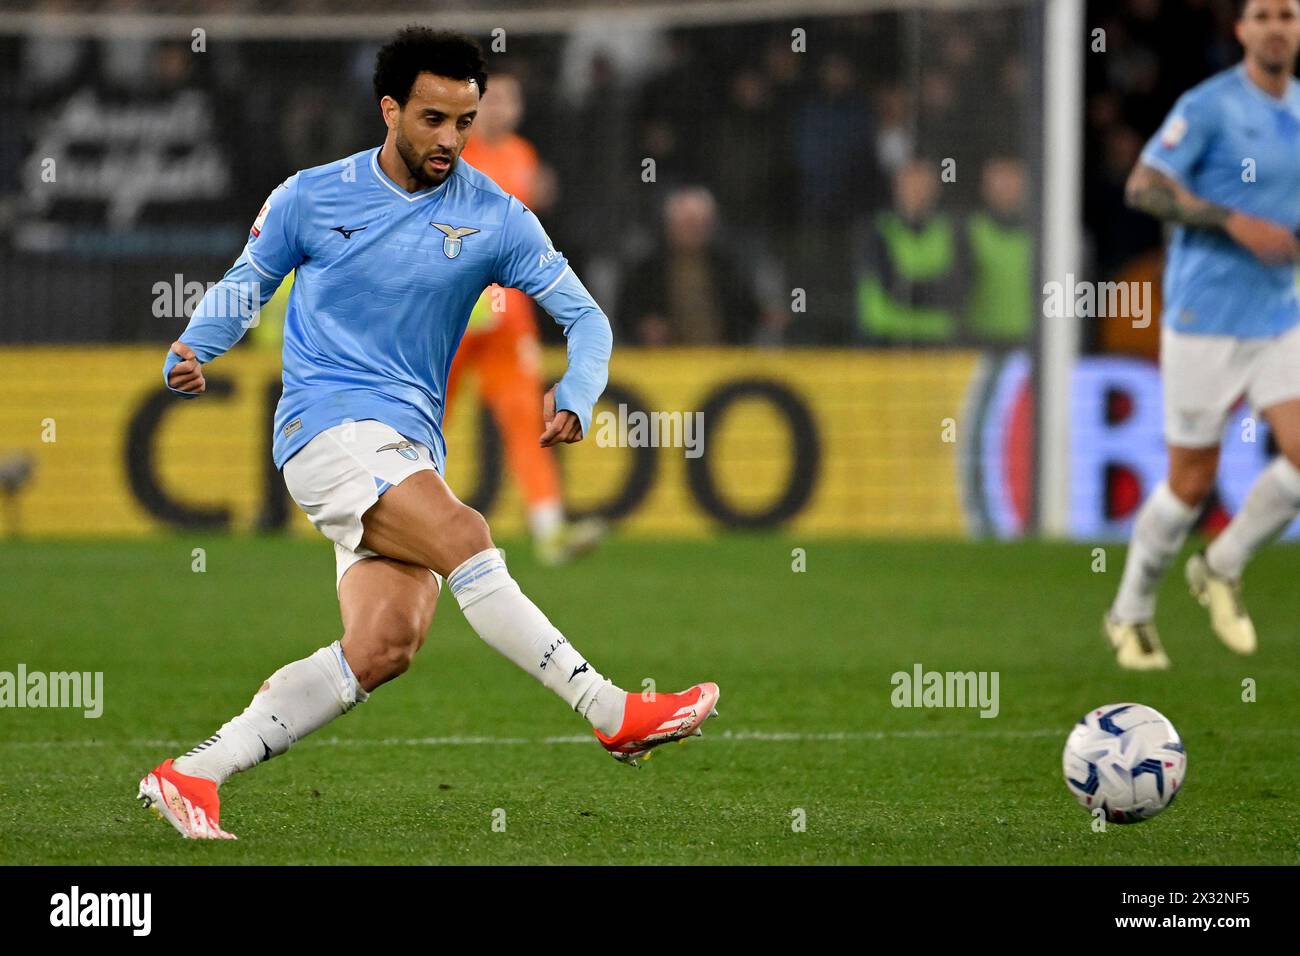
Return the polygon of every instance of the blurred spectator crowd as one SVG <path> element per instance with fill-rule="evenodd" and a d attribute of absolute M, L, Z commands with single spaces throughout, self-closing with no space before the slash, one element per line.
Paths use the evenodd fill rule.
<path fill-rule="evenodd" d="M 515 74 L 523 95 L 518 128 L 548 168 L 547 188 L 535 204 L 552 237 L 609 313 L 623 344 L 832 344 L 1014 347 L 1026 343 L 1034 321 L 1031 153 L 1039 107 L 1028 76 L 1026 8 L 1017 4 L 998 11 L 914 10 L 668 29 L 610 17 L 577 17 L 566 34 L 510 36 L 507 54 L 488 53 L 490 68 Z M 201 53 L 190 42 L 120 34 L 90 37 L 53 33 L 0 35 L 0 294 L 29 303 L 0 339 L 165 339 L 175 332 L 150 314 L 148 289 L 176 272 L 213 281 L 234 257 L 264 196 L 288 174 L 378 144 L 384 132 L 369 87 L 377 41 L 208 38 Z M 1121 16 L 1111 42 L 1129 51 L 1104 67 L 1124 74 L 1090 90 L 1089 117 L 1099 162 L 1090 164 L 1089 225 L 1108 253 L 1143 233 L 1104 209 L 1111 176 L 1157 120 L 1139 113 L 1152 81 L 1173 89 L 1178 82 L 1144 73 L 1143 38 Z M 42 178 L 42 160 L 57 157 L 58 178 Z M 58 0 L 30 5 L 56 12 L 69 8 Z"/>

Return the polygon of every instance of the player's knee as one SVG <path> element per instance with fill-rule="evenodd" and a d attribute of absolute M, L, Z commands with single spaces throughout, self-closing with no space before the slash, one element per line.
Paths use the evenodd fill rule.
<path fill-rule="evenodd" d="M 1196 507 L 1202 504 L 1208 496 L 1213 487 L 1213 475 L 1208 477 L 1199 473 L 1189 473 L 1185 472 L 1170 478 L 1168 483 L 1171 492 L 1184 504 L 1190 507 Z"/>
<path fill-rule="evenodd" d="M 1204 502 L 1213 490 L 1216 479 L 1216 469 L 1208 467 L 1197 466 L 1183 469 L 1177 474 L 1171 477 L 1169 483 L 1171 491 L 1182 501 L 1189 506 L 1197 506 Z"/>
<path fill-rule="evenodd" d="M 423 642 L 423 635 L 409 629 L 395 629 L 388 632 L 385 639 L 380 643 L 372 660 L 374 677 L 381 683 L 394 679 L 408 670 L 416 653 Z"/>
<path fill-rule="evenodd" d="M 394 635 L 392 640 L 385 643 L 378 664 L 384 679 L 391 680 L 405 673 L 409 668 L 423 639 L 407 635 Z"/>
<path fill-rule="evenodd" d="M 1171 468 L 1167 481 L 1169 487 L 1175 496 L 1189 506 L 1195 507 L 1203 503 L 1213 491 L 1217 477 L 1218 455 L 1208 455 L 1201 458 L 1179 462 L 1176 466 Z"/>
<path fill-rule="evenodd" d="M 450 521 L 449 539 L 455 542 L 459 559 L 458 563 L 492 546 L 489 526 L 481 513 L 466 505 L 461 504 Z"/>
<path fill-rule="evenodd" d="M 1193 477 L 1185 476 L 1179 481 L 1170 483 L 1170 488 L 1174 495 L 1185 505 L 1192 508 L 1199 507 L 1207 498 L 1213 486 L 1213 482 L 1208 482 L 1199 476 Z"/>

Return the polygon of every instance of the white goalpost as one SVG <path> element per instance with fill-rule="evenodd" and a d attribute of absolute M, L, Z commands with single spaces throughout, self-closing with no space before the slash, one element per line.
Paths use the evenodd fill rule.
<path fill-rule="evenodd" d="M 1083 0 L 1044 0 L 1042 129 L 1043 133 L 1042 201 L 1040 277 L 1061 280 L 1066 276 L 1083 274 L 1082 208 L 1085 11 Z M 1068 316 L 1046 318 L 1040 311 L 1040 333 L 1037 447 L 1038 469 L 1037 479 L 1039 532 L 1050 537 L 1065 537 L 1069 530 L 1070 496 L 1070 399 L 1072 375 L 1079 349 L 1079 321 L 1071 309 Z"/>

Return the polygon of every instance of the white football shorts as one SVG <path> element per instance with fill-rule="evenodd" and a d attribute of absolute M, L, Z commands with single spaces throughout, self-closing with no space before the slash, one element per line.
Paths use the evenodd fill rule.
<path fill-rule="evenodd" d="M 320 532 L 333 542 L 336 556 L 336 588 L 349 567 L 377 553 L 360 545 L 363 534 L 362 516 L 377 503 L 381 494 L 419 471 L 436 470 L 427 447 L 409 440 L 389 426 L 373 419 L 341 424 L 321 432 L 284 464 L 282 473 L 291 496 Z"/>
<path fill-rule="evenodd" d="M 1166 327 L 1162 330 L 1160 362 L 1164 403 L 1165 440 L 1172 446 L 1192 448 L 1205 448 L 1220 445 L 1230 410 L 1244 394 L 1257 414 L 1278 403 L 1300 397 L 1300 324 L 1280 335 L 1272 338 L 1238 338 L 1230 336 L 1185 334 Z"/>

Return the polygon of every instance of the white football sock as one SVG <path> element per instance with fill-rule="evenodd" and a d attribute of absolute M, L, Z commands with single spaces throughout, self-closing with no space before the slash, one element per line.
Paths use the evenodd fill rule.
<path fill-rule="evenodd" d="M 1283 530 L 1300 512 L 1300 471 L 1283 456 L 1279 456 L 1259 476 L 1251 488 L 1242 507 L 1224 530 L 1207 548 L 1206 559 L 1213 571 L 1234 580 L 1240 578 L 1247 562 L 1260 548 Z"/>
<path fill-rule="evenodd" d="M 608 736 L 616 733 L 622 725 L 625 693 L 600 675 L 522 592 L 509 573 L 498 549 L 486 549 L 463 562 L 447 577 L 447 583 L 473 629 L 489 645 L 537 679 Z"/>
<path fill-rule="evenodd" d="M 1184 503 L 1173 494 L 1166 482 L 1162 480 L 1138 512 L 1119 590 L 1112 608 L 1113 615 L 1120 621 L 1131 623 L 1150 621 L 1154 616 L 1157 590 L 1164 573 L 1181 548 L 1201 509 Z"/>
<path fill-rule="evenodd" d="M 562 505 L 559 499 L 534 505 L 529 508 L 527 519 L 531 536 L 536 539 L 544 539 L 555 533 L 562 527 L 564 519 L 564 513 Z"/>
<path fill-rule="evenodd" d="M 208 739 L 174 762 L 173 767 L 181 773 L 208 778 L 220 785 L 233 774 L 249 769 L 262 761 L 283 753 L 295 742 L 345 713 L 369 697 L 360 687 L 343 654 L 341 643 L 337 641 L 304 659 L 287 664 L 274 673 L 243 712 L 226 723 Z"/>

